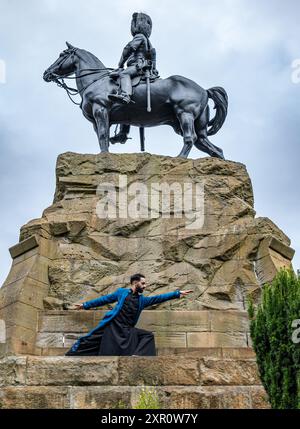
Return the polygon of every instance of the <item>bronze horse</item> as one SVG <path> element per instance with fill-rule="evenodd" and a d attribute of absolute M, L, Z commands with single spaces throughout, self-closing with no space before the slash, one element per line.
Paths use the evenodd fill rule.
<path fill-rule="evenodd" d="M 178 75 L 171 76 L 165 79 L 158 79 L 151 84 L 151 112 L 146 111 L 147 90 L 146 85 L 141 83 L 135 87 L 132 98 L 133 102 L 127 105 L 112 102 L 108 97 L 110 93 L 118 91 L 118 83 L 109 76 L 111 69 L 106 68 L 98 58 L 86 50 L 76 48 L 67 42 L 67 49 L 62 52 L 59 57 L 44 73 L 43 77 L 46 82 L 54 81 L 67 90 L 68 94 L 80 94 L 82 99 L 80 105 L 84 116 L 92 122 L 98 138 L 101 152 L 109 152 L 109 134 L 110 126 L 114 124 L 123 124 L 136 126 L 141 128 L 162 125 L 171 125 L 175 132 L 183 137 L 184 145 L 178 156 L 187 158 L 194 144 L 200 150 L 214 157 L 224 159 L 223 151 L 208 140 L 208 136 L 216 134 L 222 126 L 227 116 L 228 98 L 225 90 L 219 86 L 206 90 L 191 80 Z M 63 78 L 68 78 L 75 73 L 77 90 L 68 87 L 64 82 Z M 216 115 L 210 120 L 208 101 L 210 97 L 215 102 Z"/>

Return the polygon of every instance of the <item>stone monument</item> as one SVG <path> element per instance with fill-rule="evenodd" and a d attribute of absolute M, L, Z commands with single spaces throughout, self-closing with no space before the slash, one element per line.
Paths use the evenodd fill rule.
<path fill-rule="evenodd" d="M 2 407 L 113 407 L 125 397 L 127 406 L 134 406 L 139 386 L 145 384 L 157 386 L 164 407 L 188 407 L 247 408 L 267 406 L 263 389 L 260 385 L 251 344 L 246 306 L 249 294 L 257 301 L 262 285 L 272 280 L 280 267 L 290 266 L 293 254 L 288 237 L 268 218 L 255 218 L 252 185 L 245 166 L 240 163 L 209 158 L 190 160 L 148 154 L 78 154 L 69 152 L 58 156 L 56 171 L 56 187 L 53 204 L 44 210 L 41 218 L 31 220 L 20 229 L 20 242 L 9 249 L 14 262 L 0 293 L 0 319 L 5 321 L 6 341 L 1 346 L 3 358 L 1 364 L 3 390 L 0 399 Z M 142 313 L 138 326 L 154 331 L 158 357 L 137 358 L 133 364 L 130 357 L 67 358 L 62 356 L 75 339 L 95 326 L 107 308 L 94 311 L 74 311 L 71 304 L 111 292 L 118 287 L 128 287 L 129 275 L 141 271 L 146 275 L 150 294 L 167 292 L 176 288 L 195 290 L 191 299 L 169 301 Z M 194 206 L 181 208 L 179 203 L 187 193 Z M 78 361 L 88 369 L 84 376 L 78 372 Z M 108 184 L 114 184 L 116 194 L 103 191 Z M 175 362 L 178 372 L 169 373 Z M 159 207 L 155 195 L 159 197 Z"/>
<path fill-rule="evenodd" d="M 96 155 L 66 152 L 58 157 L 56 168 L 56 186 L 53 204 L 44 210 L 40 218 L 31 220 L 21 228 L 19 242 L 9 249 L 13 260 L 11 269 L 0 291 L 0 408 L 134 408 L 143 386 L 155 386 L 162 408 L 268 408 L 267 398 L 259 379 L 250 337 L 247 310 L 248 296 L 259 301 L 261 288 L 273 279 L 280 267 L 290 267 L 294 252 L 287 237 L 269 218 L 256 218 L 251 181 L 244 164 L 225 160 L 222 150 L 211 143 L 208 137 L 217 133 L 226 119 L 228 104 L 227 92 L 219 86 L 206 90 L 189 79 L 177 75 L 161 80 L 156 67 L 156 52 L 149 40 L 152 28 L 151 18 L 146 14 L 134 13 L 131 26 L 133 40 L 125 46 L 116 71 L 106 67 L 94 54 L 67 43 L 67 48 L 44 73 L 44 81 L 54 82 L 65 89 L 71 99 L 73 95 L 81 95 L 80 107 L 85 118 L 92 123 L 99 141 L 101 153 Z M 148 294 L 158 294 L 177 289 L 194 291 L 191 298 L 169 301 L 144 311 L 138 325 L 155 333 L 157 353 L 155 357 L 65 357 L 64 353 L 76 339 L 95 326 L 107 308 L 94 311 L 72 310 L 75 302 L 88 300 L 128 286 L 130 275 L 140 271 L 147 277 Z M 169 124 L 183 139 L 183 148 L 177 158 L 146 153 L 144 127 Z M 131 125 L 140 127 L 141 154 L 109 154 L 109 144 L 126 143 Z M 212 158 L 187 159 L 193 145 Z M 120 124 L 120 132 L 110 138 L 110 125 Z M 216 115 L 210 118 L 208 98 L 214 102 Z M 65 85 L 66 78 L 76 79 L 76 89 Z"/>

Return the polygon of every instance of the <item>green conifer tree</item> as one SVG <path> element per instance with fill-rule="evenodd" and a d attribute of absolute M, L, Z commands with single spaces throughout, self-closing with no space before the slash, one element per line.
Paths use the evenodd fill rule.
<path fill-rule="evenodd" d="M 300 319 L 300 280 L 295 274 L 292 269 L 282 269 L 278 273 L 271 284 L 266 284 L 263 288 L 261 302 L 256 308 L 251 300 L 250 301 L 248 310 L 250 319 L 250 329 L 253 346 L 255 351 L 261 380 L 268 395 L 272 408 L 277 409 L 295 409 L 300 408 L 300 344 L 293 340 L 293 332 L 295 329 L 293 322 Z"/>

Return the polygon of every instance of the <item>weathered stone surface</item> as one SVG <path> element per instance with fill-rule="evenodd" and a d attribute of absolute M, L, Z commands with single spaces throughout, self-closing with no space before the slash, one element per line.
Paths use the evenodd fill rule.
<path fill-rule="evenodd" d="M 53 241 L 49 239 L 45 239 L 44 230 L 42 227 L 40 234 L 32 235 L 32 237 L 22 238 L 18 246 L 14 246 L 11 254 L 15 257 L 11 269 L 3 286 L 0 290 L 0 319 L 4 319 L 6 326 L 6 353 L 35 353 L 35 346 L 39 315 L 39 311 L 43 309 L 43 300 L 48 294 L 49 287 L 48 274 L 49 262 L 54 255 Z M 38 222 L 39 227 L 44 222 Z"/>
<path fill-rule="evenodd" d="M 179 332 L 205 332 L 209 331 L 218 332 L 249 332 L 249 323 L 248 316 L 246 311 L 229 311 L 223 312 L 211 310 L 187 311 L 149 310 L 144 310 L 141 314 L 137 326 L 138 327 L 156 332 L 168 332 L 172 331 Z M 95 326 L 103 317 L 106 310 L 89 311 L 53 310 L 48 310 L 43 313 L 40 319 L 39 328 L 39 332 L 85 332 Z"/>
<path fill-rule="evenodd" d="M 0 408 L 131 408 L 136 406 L 143 387 L 148 386 L 156 391 L 162 409 L 179 408 L 269 408 L 266 395 L 257 378 L 255 359 L 249 350 L 225 350 L 213 348 L 193 351 L 176 355 L 164 355 L 153 357 L 57 357 L 10 356 L 0 359 Z M 227 359 L 226 354 L 232 357 Z"/>
<path fill-rule="evenodd" d="M 23 387 L 6 387 L 0 390 L 0 408 L 5 409 L 13 409 L 17 408 L 24 409 L 58 409 L 71 408 L 70 403 L 69 389 L 66 387 L 46 387 L 42 386 L 34 387 Z"/>
<path fill-rule="evenodd" d="M 183 160 L 176 158 L 146 154 L 104 154 L 92 155 L 67 152 L 58 157 L 56 169 L 57 182 L 54 203 L 44 211 L 41 219 L 34 219 L 21 228 L 20 239 L 30 242 L 32 236 L 37 237 L 40 249 L 35 258 L 49 257 L 49 261 L 40 259 L 37 265 L 31 258 L 20 260 L 5 282 L 10 284 L 28 273 L 31 269 L 30 264 L 37 266 L 47 265 L 47 277 L 44 270 L 35 273 L 35 279 L 50 285 L 48 295 L 60 301 L 45 301 L 45 306 L 58 305 L 94 298 L 100 294 L 109 293 L 117 287 L 127 287 L 130 274 L 143 270 L 148 279 L 148 294 L 161 293 L 178 288 L 183 289 L 192 288 L 195 294 L 189 299 L 175 300 L 159 305 L 158 309 L 189 310 L 213 309 L 220 310 L 244 310 L 247 296 L 271 278 L 281 266 L 289 265 L 293 254 L 288 237 L 267 218 L 255 219 L 252 185 L 245 166 L 240 163 L 209 158 Z M 175 211 L 170 218 L 162 205 L 157 212 L 153 199 L 149 198 L 149 211 L 138 218 L 127 216 L 113 219 L 101 218 L 98 211 L 101 193 L 97 192 L 97 185 L 109 182 L 130 193 L 131 186 L 137 183 L 146 185 L 140 194 L 146 196 L 154 189 L 158 189 L 163 183 L 172 187 L 185 186 L 193 202 L 199 204 L 186 211 L 183 217 L 178 217 L 181 213 L 177 209 L 180 193 L 170 194 L 171 209 Z M 195 225 L 195 220 L 200 214 L 204 214 L 203 221 Z M 116 209 L 128 206 L 117 200 Z M 262 256 L 261 244 L 265 239 L 266 244 Z M 120 175 L 128 181 L 119 183 Z M 195 187 L 204 183 L 203 191 Z"/>
<path fill-rule="evenodd" d="M 201 384 L 208 385 L 260 385 L 260 380 L 257 371 L 256 363 L 248 360 L 234 359 L 227 359 L 219 360 L 215 359 L 205 358 L 200 360 L 200 372 Z"/>
<path fill-rule="evenodd" d="M 158 350 L 162 348 L 185 349 L 209 347 L 247 347 L 249 328 L 248 316 L 246 311 L 229 311 L 223 312 L 212 310 L 206 310 L 192 311 L 144 310 L 136 327 L 154 332 L 156 346 Z M 59 348 L 68 347 L 80 336 L 94 328 L 103 316 L 106 310 L 89 311 L 52 310 L 42 313 L 39 322 L 37 341 L 37 346 L 44 348 Z"/>
<path fill-rule="evenodd" d="M 54 297 L 49 296 L 43 299 L 44 310 L 63 310 L 64 303 L 63 301 L 59 299 Z"/>
<path fill-rule="evenodd" d="M 267 409 L 271 408 L 268 398 L 268 397 L 263 387 L 256 387 L 252 386 L 251 388 L 250 386 L 250 391 L 252 402 L 252 408 L 255 409 Z"/>
<path fill-rule="evenodd" d="M 269 254 L 260 258 L 256 262 L 256 273 L 258 278 L 262 284 L 272 281 L 279 269 L 286 267 L 291 268 L 291 260 L 271 248 L 269 248 Z M 288 255 L 291 255 L 290 248 L 286 248 L 289 250 L 285 253 Z"/>
<path fill-rule="evenodd" d="M 76 357 L 28 357 L 27 368 L 27 385 L 39 385 L 43 386 L 50 385 L 87 385 L 91 384 L 98 385 L 116 385 L 118 380 L 117 368 L 118 358 L 98 356 L 94 357 L 83 357 L 79 359 Z"/>
<path fill-rule="evenodd" d="M 44 257 L 37 254 L 37 255 L 30 257 L 32 258 L 27 258 L 14 265 L 13 265 L 12 269 L 9 274 L 4 283 L 4 285 L 8 285 L 19 280 L 30 277 L 30 278 L 43 283 L 48 284 L 48 260 Z"/>
<path fill-rule="evenodd" d="M 73 387 L 70 389 L 70 393 L 72 396 L 72 404 L 73 408 L 78 409 L 97 409 L 101 408 L 108 409 L 125 409 L 132 408 L 132 400 L 131 402 L 132 393 L 138 389 L 133 387 L 127 386 L 89 386 L 87 387 Z"/>
<path fill-rule="evenodd" d="M 165 404 L 165 408 L 192 409 L 245 409 L 252 408 L 250 389 L 246 387 L 218 387 L 214 386 L 210 387 L 198 387 L 174 387 L 163 390 L 169 394 L 167 394 L 168 398 Z"/>
<path fill-rule="evenodd" d="M 37 335 L 36 343 L 37 347 L 44 348 L 50 348 L 48 347 L 55 348 L 70 348 L 75 341 L 81 336 L 84 334 L 82 333 L 70 333 L 56 332 L 52 333 L 44 332 L 39 332 Z"/>
<path fill-rule="evenodd" d="M 27 357 L 23 356 L 7 356 L 9 357 L 4 357 L 0 359 L 0 386 L 4 386 L 9 385 L 13 386 L 22 384 L 21 385 L 25 384 L 26 380 L 26 369 Z"/>
<path fill-rule="evenodd" d="M 227 333 L 219 332 L 192 332 L 187 334 L 187 348 L 199 347 L 197 348 L 206 347 L 222 347 L 220 348 L 229 347 L 247 347 L 247 334 L 239 332 L 225 332 Z"/>
<path fill-rule="evenodd" d="M 226 359 L 255 359 L 255 355 L 254 351 L 251 347 L 235 348 L 231 347 L 229 348 L 222 348 L 222 357 Z"/>
<path fill-rule="evenodd" d="M 9 336 L 10 333 L 10 338 L 8 338 L 5 344 L 5 352 L 4 356 L 8 355 L 12 352 L 19 354 L 35 354 L 36 346 L 36 333 L 31 330 L 17 326 L 14 330 L 10 329 L 13 334 L 13 336 L 8 328 L 7 332 Z"/>
<path fill-rule="evenodd" d="M 19 326 L 36 331 L 37 329 L 38 317 L 38 313 L 36 308 L 30 305 L 25 304 L 21 302 L 18 302 L 7 306 L 1 311 L 1 315 L 6 323 L 6 329 L 11 328 L 15 326 L 15 325 Z"/>
<path fill-rule="evenodd" d="M 35 236 L 31 236 L 31 237 L 22 241 L 14 246 L 12 246 L 9 250 L 12 257 L 13 258 L 15 258 L 25 253 L 38 246 L 38 242 Z"/>
<path fill-rule="evenodd" d="M 13 304 L 23 304 L 28 305 L 37 309 L 43 309 L 43 301 L 45 296 L 48 292 L 48 285 L 47 285 L 28 276 L 27 276 L 12 283 L 4 285 L 1 289 L 1 302 L 2 308 L 6 307 Z"/>
<path fill-rule="evenodd" d="M 33 386 L 27 387 L 6 387 L 0 390 L 0 408 L 5 409 L 19 408 L 26 409 L 101 409 L 127 409 L 136 406 L 143 386 L 69 386 L 56 387 L 52 386 Z M 270 408 L 264 390 L 259 386 L 247 386 L 243 387 L 229 386 L 171 386 L 167 387 L 155 387 L 159 400 L 161 409 L 248 409 Z"/>
<path fill-rule="evenodd" d="M 2 319 L 0 319 L 0 344 L 6 342 L 6 324 L 4 320 Z"/>
<path fill-rule="evenodd" d="M 221 387 L 174 386 L 170 387 L 155 387 L 158 396 L 161 409 L 222 409 L 226 408 L 230 409 L 249 408 L 269 408 L 263 389 L 258 386 L 248 387 Z M 123 386 L 117 387 L 91 386 L 86 388 L 78 387 L 72 388 L 73 408 L 108 408 L 112 409 L 117 408 L 131 408 L 136 406 L 143 386 L 137 387 L 131 387 Z"/>
<path fill-rule="evenodd" d="M 210 331 L 210 311 L 177 311 L 179 312 L 162 310 L 144 310 L 140 318 L 137 326 L 147 330 L 159 332 L 166 331 L 182 332 L 201 331 Z"/>
<path fill-rule="evenodd" d="M 41 314 L 39 322 L 39 332 L 47 332 L 52 333 L 56 332 L 58 333 L 87 332 L 91 329 L 96 326 L 97 322 L 96 323 L 95 317 L 100 318 L 99 319 L 103 317 L 105 311 L 76 311 L 78 310 L 72 311 L 63 310 L 59 311 L 55 310 L 51 310 Z"/>
<path fill-rule="evenodd" d="M 238 311 L 210 311 L 210 330 L 214 332 L 214 331 L 219 332 L 249 332 L 249 321 L 248 316 L 246 312 Z"/>
<path fill-rule="evenodd" d="M 168 385 L 197 385 L 199 382 L 199 370 L 198 359 L 194 357 L 187 359 L 169 356 L 155 357 L 157 358 L 137 357 L 119 357 L 119 384 L 124 385 Z"/>
<path fill-rule="evenodd" d="M 157 348 L 167 347 L 180 348 L 186 348 L 187 346 L 186 332 L 176 332 L 168 331 L 170 332 L 162 331 L 154 334 L 155 338 L 155 343 Z"/>
<path fill-rule="evenodd" d="M 126 386 L 132 385 L 136 386 L 141 385 L 163 386 L 176 385 L 237 385 L 260 385 L 256 364 L 254 357 L 241 358 L 240 351 L 236 349 L 236 357 L 224 358 L 221 348 L 217 354 L 215 349 L 203 349 L 203 350 L 179 354 L 175 356 L 166 354 L 153 357 L 143 357 L 139 356 L 133 357 L 122 356 L 118 357 L 100 356 L 65 357 L 25 356 L 8 356 L 0 359 L 0 380 L 2 386 L 17 385 L 38 386 L 57 385 L 115 385 Z"/>

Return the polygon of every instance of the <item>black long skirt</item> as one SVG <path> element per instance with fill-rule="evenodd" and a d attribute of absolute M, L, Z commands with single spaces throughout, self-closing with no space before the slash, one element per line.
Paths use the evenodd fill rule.
<path fill-rule="evenodd" d="M 74 353 L 70 349 L 66 354 L 66 356 L 93 356 L 97 355 L 114 356 L 129 356 L 133 355 L 146 356 L 156 356 L 155 341 L 153 333 L 142 329 L 129 326 L 124 326 L 114 319 L 109 324 L 90 335 L 81 339 L 78 349 Z"/>

